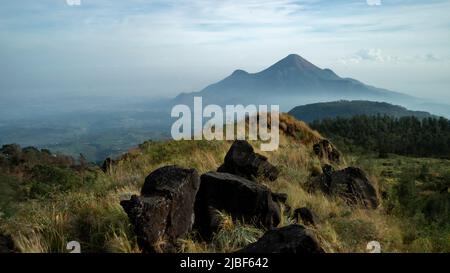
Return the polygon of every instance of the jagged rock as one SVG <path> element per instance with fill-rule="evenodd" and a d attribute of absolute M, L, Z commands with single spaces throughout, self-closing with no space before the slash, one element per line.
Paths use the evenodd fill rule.
<path fill-rule="evenodd" d="M 299 223 L 299 217 L 305 225 L 310 225 L 315 226 L 316 224 L 316 217 L 314 213 L 308 208 L 304 207 L 295 209 L 293 217 L 295 219 L 296 223 Z"/>
<path fill-rule="evenodd" d="M 361 204 L 368 208 L 376 209 L 379 205 L 379 199 L 376 190 L 366 174 L 361 169 L 354 167 L 350 167 L 342 170 L 326 173 L 314 178 L 310 182 L 310 190 L 320 190 L 327 194 L 334 195 L 338 195 L 346 199 L 350 204 Z"/>
<path fill-rule="evenodd" d="M 148 252 L 171 251 L 178 237 L 190 231 L 192 227 L 194 219 L 194 205 L 196 196 L 200 183 L 199 175 L 195 169 L 185 169 L 175 166 L 167 166 L 156 170 L 147 177 L 141 191 L 141 196 L 132 196 L 130 200 L 122 201 L 121 204 L 134 227 L 139 245 L 144 252 Z M 162 248 L 158 248 L 155 244 L 163 241 L 166 243 Z"/>
<path fill-rule="evenodd" d="M 165 233 L 167 228 L 171 224 L 168 220 L 170 214 L 170 201 L 162 196 L 146 197 L 142 197 L 135 195 L 133 195 L 130 200 L 122 201 L 121 204 L 128 216 L 130 221 L 134 226 L 134 230 L 137 236 L 137 241 L 143 252 L 149 253 L 160 252 L 156 244 L 166 239 Z"/>
<path fill-rule="evenodd" d="M 15 245 L 10 235 L 4 235 L 0 234 L 0 253 L 14 253 L 16 252 L 15 247 Z"/>
<path fill-rule="evenodd" d="M 340 163 L 341 159 L 341 154 L 328 139 L 324 139 L 320 141 L 320 142 L 313 145 L 313 149 L 316 155 L 320 157 L 321 158 L 325 158 L 332 162 L 336 163 Z"/>
<path fill-rule="evenodd" d="M 257 153 L 255 153 L 253 148 L 247 141 L 243 140 L 236 140 L 233 144 L 227 153 L 225 157 L 224 164 L 219 167 L 217 171 L 227 173 L 234 174 L 246 178 L 250 180 L 256 180 L 257 177 L 263 176 L 271 181 L 273 181 L 277 179 L 279 172 L 277 168 L 268 162 L 266 157 Z"/>
<path fill-rule="evenodd" d="M 270 189 L 260 184 L 232 174 L 215 172 L 209 172 L 201 175 L 201 184 L 197 196 L 195 207 L 195 226 L 203 237 L 209 239 L 213 233 L 217 231 L 220 225 L 220 219 L 218 211 L 225 212 L 230 215 L 234 219 L 243 220 L 247 223 L 252 223 L 258 226 L 264 227 L 269 229 L 277 226 L 280 221 L 280 207 L 273 201 Z"/>
<path fill-rule="evenodd" d="M 300 225 L 290 225 L 284 227 L 268 231 L 256 242 L 238 251 L 238 253 L 309 253 L 324 253 L 324 250 L 320 246 L 313 234 Z"/>

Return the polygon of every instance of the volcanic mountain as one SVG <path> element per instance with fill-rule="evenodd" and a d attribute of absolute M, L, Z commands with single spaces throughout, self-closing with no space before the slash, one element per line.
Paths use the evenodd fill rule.
<path fill-rule="evenodd" d="M 175 99 L 175 103 L 191 104 L 194 96 L 202 96 L 204 104 L 216 104 L 220 105 L 233 104 L 279 104 L 282 111 L 288 111 L 293 107 L 299 105 L 321 101 L 332 101 L 344 99 L 349 100 L 368 100 L 385 101 L 399 103 L 412 100 L 413 97 L 399 93 L 367 85 L 354 79 L 341 77 L 329 69 L 320 68 L 296 54 L 291 54 L 264 70 L 256 73 L 251 73 L 241 70 L 234 71 L 231 75 L 220 81 L 209 86 L 198 92 L 180 94 Z"/>

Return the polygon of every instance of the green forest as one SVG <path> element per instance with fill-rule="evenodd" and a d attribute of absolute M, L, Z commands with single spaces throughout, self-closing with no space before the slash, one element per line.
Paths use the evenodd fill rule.
<path fill-rule="evenodd" d="M 317 130 L 337 143 L 341 144 L 340 147 L 346 147 L 351 150 L 374 151 L 379 152 L 380 156 L 384 156 L 389 153 L 408 156 L 427 157 L 450 158 L 450 121 L 444 118 L 427 118 L 421 119 L 413 116 L 397 118 L 389 116 L 368 116 L 362 115 L 349 118 L 341 118 L 325 119 L 311 123 L 312 128 Z"/>

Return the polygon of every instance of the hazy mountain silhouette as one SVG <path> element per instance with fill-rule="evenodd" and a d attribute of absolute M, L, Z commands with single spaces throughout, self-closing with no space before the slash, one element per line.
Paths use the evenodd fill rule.
<path fill-rule="evenodd" d="M 403 94 L 367 85 L 354 79 L 341 77 L 329 69 L 322 69 L 296 54 L 291 54 L 264 70 L 256 73 L 251 73 L 241 70 L 237 70 L 223 80 L 208 86 L 199 92 L 189 93 L 182 93 L 173 100 L 177 103 L 191 104 L 194 96 L 202 96 L 205 103 L 213 103 L 221 105 L 230 104 L 279 104 L 284 112 L 295 106 L 320 101 L 332 101 L 344 99 L 351 100 L 372 100 L 394 102 L 403 102 L 413 100 L 414 98 Z"/>

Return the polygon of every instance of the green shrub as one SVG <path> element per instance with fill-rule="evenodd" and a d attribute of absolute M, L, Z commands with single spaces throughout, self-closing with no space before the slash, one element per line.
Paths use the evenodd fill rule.
<path fill-rule="evenodd" d="M 376 228 L 374 227 L 372 223 L 368 222 L 358 219 L 351 219 L 339 218 L 331 221 L 331 222 L 341 241 L 345 245 L 346 249 L 352 251 L 356 252 L 360 251 L 365 248 L 366 244 L 374 240 L 378 239 Z"/>
<path fill-rule="evenodd" d="M 82 186 L 82 178 L 74 171 L 70 169 L 52 166 L 40 165 L 33 167 L 29 174 L 29 180 L 26 182 L 29 187 L 29 198 L 43 198 L 48 197 L 55 193 L 66 192 L 72 189 Z"/>
<path fill-rule="evenodd" d="M 17 202 L 23 199 L 24 192 L 21 186 L 21 180 L 15 177 L 6 175 L 0 174 L 0 218 L 4 217 L 8 217 L 12 215 L 14 211 L 14 207 Z"/>

